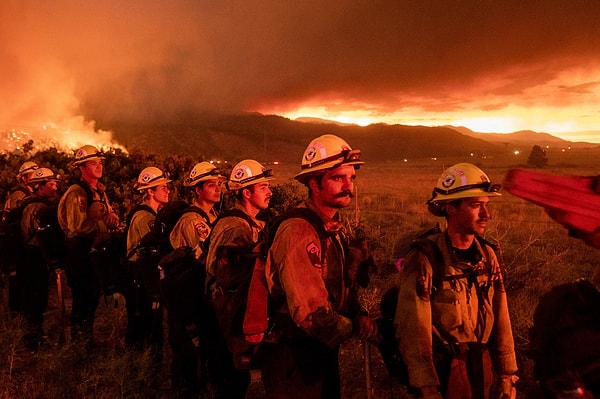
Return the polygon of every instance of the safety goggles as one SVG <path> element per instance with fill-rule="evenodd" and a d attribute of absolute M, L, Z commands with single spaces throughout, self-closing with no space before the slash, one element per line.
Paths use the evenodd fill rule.
<path fill-rule="evenodd" d="M 472 189 L 481 189 L 487 193 L 494 193 L 498 192 L 501 188 L 501 184 L 494 184 L 491 182 L 480 182 L 482 183 L 472 184 L 466 185 L 446 190 L 441 189 L 436 186 L 433 191 L 445 195 L 449 195 L 454 193 Z"/>
<path fill-rule="evenodd" d="M 308 164 L 302 165 L 300 169 L 306 169 L 313 168 L 320 165 L 327 163 L 332 162 L 340 160 L 331 167 L 336 167 L 344 164 L 360 162 L 360 150 L 351 150 L 347 149 L 341 151 L 341 153 L 328 157 L 324 158 Z"/>
<path fill-rule="evenodd" d="M 263 178 L 269 178 L 273 176 L 273 170 L 271 169 L 266 169 L 260 174 L 248 177 L 239 181 L 238 183 L 244 185 L 252 181 L 254 181 Z"/>
<path fill-rule="evenodd" d="M 199 181 L 204 178 L 209 177 L 219 178 L 224 179 L 224 176 L 221 175 L 219 170 L 215 168 L 216 169 L 211 169 L 210 171 L 200 174 L 197 175 L 192 178 L 187 177 L 187 183 L 190 184 Z"/>

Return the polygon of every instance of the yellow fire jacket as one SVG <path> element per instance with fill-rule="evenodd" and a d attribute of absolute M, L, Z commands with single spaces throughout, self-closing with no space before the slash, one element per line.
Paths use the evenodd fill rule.
<path fill-rule="evenodd" d="M 109 213 L 113 212 L 105 192 L 105 186 L 98 181 L 97 190 L 92 190 L 94 203 L 88 207 L 88 200 L 85 190 L 77 184 L 71 185 L 63 195 L 60 200 L 58 208 L 58 221 L 67 238 L 82 237 L 93 237 L 97 234 L 107 232 L 107 228 L 102 219 Z"/>
<path fill-rule="evenodd" d="M 433 346 L 448 343 L 476 343 L 487 344 L 496 374 L 515 374 L 517 367 L 512 331 L 503 279 L 497 258 L 492 248 L 475 240 L 481 260 L 474 268 L 482 271 L 476 278 L 476 282 L 469 284 L 467 277 L 433 283 L 443 276 L 463 274 L 464 270 L 460 269 L 450 253 L 446 233 L 437 233 L 428 237 L 439 249 L 443 257 L 443 275 L 435 274 L 429 259 L 418 249 L 411 250 L 404 261 L 398 280 L 399 293 L 395 321 L 396 333 L 403 358 L 408 367 L 410 384 L 415 387 L 439 385 L 433 359 Z"/>
<path fill-rule="evenodd" d="M 314 211 L 320 216 L 326 231 L 334 233 L 327 237 L 325 249 L 316 230 L 307 220 L 300 218 L 291 218 L 283 221 L 277 231 L 269 251 L 266 263 L 266 275 L 269 291 L 273 298 L 286 298 L 279 312 L 289 314 L 296 325 L 309 335 L 334 348 L 352 335 L 352 321 L 349 317 L 358 302 L 349 284 L 350 280 L 346 266 L 346 256 L 339 233 L 344 229 L 342 223 L 337 219 L 331 219 L 320 213 L 310 199 L 305 206 Z"/>
<path fill-rule="evenodd" d="M 172 247 L 176 249 L 185 246 L 193 248 L 197 259 L 201 259 L 202 255 L 207 256 L 202 251 L 201 245 L 210 234 L 212 224 L 216 220 L 217 215 L 213 208 L 207 215 L 210 219 L 205 221 L 205 218 L 196 212 L 187 212 L 183 214 L 174 227 L 170 235 L 170 242 Z M 199 203 L 193 202 L 193 206 L 199 207 Z"/>
<path fill-rule="evenodd" d="M 222 247 L 237 247 L 250 249 L 255 245 L 259 238 L 259 234 L 265 226 L 265 222 L 252 217 L 248 214 L 248 218 L 253 222 L 250 225 L 247 220 L 237 217 L 228 217 L 220 219 L 214 226 L 211 236 L 206 265 L 207 277 L 207 284 L 206 282 L 207 293 L 212 293 L 216 288 L 215 284 L 218 265 L 218 249 Z M 234 208 L 238 209 L 247 214 L 242 205 L 236 202 Z"/>
<path fill-rule="evenodd" d="M 133 262 L 137 260 L 137 255 L 135 250 L 141 240 L 146 234 L 152 230 L 156 216 L 148 210 L 142 209 L 135 213 L 131 219 L 126 239 L 128 260 Z"/>

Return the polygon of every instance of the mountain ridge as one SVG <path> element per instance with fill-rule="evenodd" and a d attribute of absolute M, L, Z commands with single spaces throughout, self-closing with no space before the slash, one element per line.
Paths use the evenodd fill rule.
<path fill-rule="evenodd" d="M 353 148 L 360 148 L 366 160 L 391 161 L 402 159 L 418 159 L 444 157 L 477 157 L 500 156 L 515 147 L 520 147 L 521 151 L 528 151 L 535 145 L 569 146 L 580 148 L 598 146 L 591 143 L 574 143 L 543 133 L 523 131 L 510 134 L 488 133 L 477 133 L 463 127 L 445 126 L 433 127 L 421 126 L 391 125 L 380 123 L 363 126 L 336 123 L 325 120 L 298 121 L 275 115 L 265 115 L 257 113 L 233 114 L 207 113 L 184 118 L 177 118 L 168 123 L 131 123 L 119 121 L 96 121 L 99 128 L 113 131 L 114 139 L 128 148 L 135 148 L 162 153 L 186 154 L 202 159 L 237 159 L 252 158 L 264 161 L 294 161 L 299 159 L 308 142 L 319 135 L 329 133 L 344 137 Z"/>

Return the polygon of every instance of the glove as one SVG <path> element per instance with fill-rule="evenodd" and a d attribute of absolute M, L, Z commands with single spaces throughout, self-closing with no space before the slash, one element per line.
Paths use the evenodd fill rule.
<path fill-rule="evenodd" d="M 353 327 L 353 335 L 359 339 L 366 341 L 370 341 L 377 344 L 381 341 L 381 337 L 378 331 L 378 327 L 374 320 L 368 316 L 362 315 L 356 315 L 352 321 Z"/>
<path fill-rule="evenodd" d="M 499 375 L 496 380 L 494 398 L 499 399 L 516 399 L 516 383 L 519 378 L 515 375 Z"/>

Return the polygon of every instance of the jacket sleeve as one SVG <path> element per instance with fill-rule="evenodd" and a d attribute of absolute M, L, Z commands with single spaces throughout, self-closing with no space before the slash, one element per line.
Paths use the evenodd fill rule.
<path fill-rule="evenodd" d="M 290 314 L 295 324 L 305 331 L 308 335 L 312 336 L 333 348 L 337 346 L 352 335 L 352 320 L 337 313 L 333 308 L 322 275 L 323 265 L 319 264 L 321 245 L 318 235 L 309 223 L 300 219 L 291 219 L 281 223 L 270 251 L 271 264 L 276 265 L 281 287 L 285 294 Z"/>
<path fill-rule="evenodd" d="M 399 292 L 395 318 L 396 335 L 403 358 L 408 368 L 410 385 L 416 387 L 439 385 L 438 377 L 434 366 L 432 348 L 432 315 L 430 301 L 432 282 L 432 267 L 425 255 L 413 249 L 406 257 L 398 279 Z"/>

